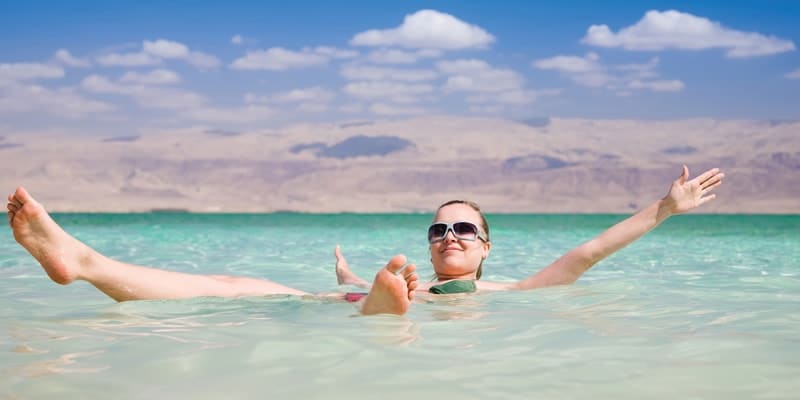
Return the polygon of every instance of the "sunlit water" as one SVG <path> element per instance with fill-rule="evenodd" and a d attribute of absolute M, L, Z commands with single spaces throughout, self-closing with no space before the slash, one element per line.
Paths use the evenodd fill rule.
<path fill-rule="evenodd" d="M 116 303 L 83 281 L 61 287 L 49 281 L 37 263 L 15 243 L 8 228 L 0 232 L 0 398 L 194 398 L 364 398 L 397 399 L 419 398 L 664 399 L 797 399 L 800 395 L 800 216 L 719 216 L 691 215 L 674 217 L 636 243 L 598 264 L 574 285 L 531 291 L 481 294 L 416 304 L 406 316 L 358 316 L 352 304 L 294 297 L 152 301 Z M 349 291 L 336 285 L 332 251 L 338 242 L 356 272 L 369 279 L 393 254 L 404 253 L 420 267 L 423 278 L 432 275 L 424 234 L 430 215 L 228 215 L 148 214 L 144 215 L 59 215 L 55 218 L 73 235 L 105 254 L 123 261 L 192 273 L 229 274 L 266 278 L 310 292 Z M 493 251 L 485 266 L 484 279 L 503 281 L 522 279 L 623 217 L 619 216 L 531 215 L 491 215 Z"/>

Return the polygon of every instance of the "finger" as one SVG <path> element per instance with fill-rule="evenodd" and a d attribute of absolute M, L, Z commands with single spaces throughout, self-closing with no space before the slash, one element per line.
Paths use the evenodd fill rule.
<path fill-rule="evenodd" d="M 12 203 L 8 203 L 7 206 L 8 211 L 11 212 L 17 212 L 19 208 L 20 207 Z"/>
<path fill-rule="evenodd" d="M 15 214 L 10 211 L 7 213 L 9 225 L 12 225 L 14 215 Z"/>
<path fill-rule="evenodd" d="M 701 187 L 705 188 L 706 187 L 713 185 L 719 182 L 721 182 L 724 177 L 724 173 L 719 173 L 712 176 L 708 179 L 701 183 Z"/>
<path fill-rule="evenodd" d="M 704 194 L 711 191 L 712 190 L 718 186 L 721 185 L 722 181 L 720 180 L 713 184 L 704 188 L 703 187 L 702 193 Z"/>
<path fill-rule="evenodd" d="M 707 171 L 695 178 L 695 181 L 702 183 L 706 181 L 713 176 L 714 176 L 720 172 L 719 168 L 714 168 Z"/>

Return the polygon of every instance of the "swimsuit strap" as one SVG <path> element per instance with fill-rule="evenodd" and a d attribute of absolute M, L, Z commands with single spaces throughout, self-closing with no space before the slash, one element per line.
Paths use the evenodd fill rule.
<path fill-rule="evenodd" d="M 472 280 L 453 280 L 442 284 L 431 286 L 429 289 L 429 293 L 440 294 L 471 293 L 477 290 L 475 282 Z"/>

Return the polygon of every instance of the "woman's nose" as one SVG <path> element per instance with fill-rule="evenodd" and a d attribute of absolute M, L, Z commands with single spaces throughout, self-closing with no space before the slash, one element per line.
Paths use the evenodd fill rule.
<path fill-rule="evenodd" d="M 452 242 L 457 241 L 457 239 L 452 229 L 448 229 L 446 232 L 444 239 L 444 241 L 448 242 Z"/>

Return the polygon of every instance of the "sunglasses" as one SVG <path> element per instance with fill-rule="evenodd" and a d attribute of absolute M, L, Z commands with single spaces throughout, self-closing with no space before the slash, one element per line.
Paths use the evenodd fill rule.
<path fill-rule="evenodd" d="M 461 221 L 463 222 L 448 223 L 438 222 L 431 225 L 428 230 L 428 241 L 432 244 L 444 240 L 448 232 L 451 231 L 456 239 L 462 240 L 473 241 L 477 239 L 487 242 L 487 240 L 484 234 L 480 232 L 479 228 L 473 223 Z"/>

